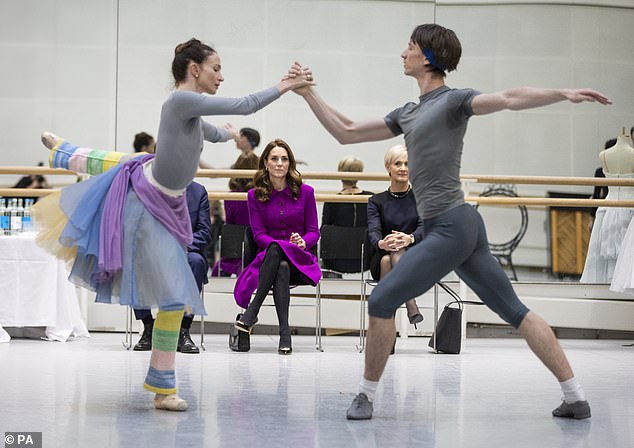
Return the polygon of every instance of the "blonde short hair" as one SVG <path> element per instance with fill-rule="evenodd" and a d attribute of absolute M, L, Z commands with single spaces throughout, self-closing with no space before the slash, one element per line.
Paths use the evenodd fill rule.
<path fill-rule="evenodd" d="M 362 172 L 364 168 L 363 162 L 358 158 L 352 155 L 348 155 L 339 162 L 337 170 L 340 172 Z"/>
<path fill-rule="evenodd" d="M 387 150 L 384 156 L 384 164 L 386 169 L 389 173 L 389 168 L 392 163 L 403 155 L 407 156 L 407 148 L 403 145 L 399 144 L 391 147 Z"/>
<path fill-rule="evenodd" d="M 364 164 L 360 159 L 352 155 L 348 155 L 341 160 L 338 165 L 338 172 L 362 172 L 364 168 Z M 356 187 L 357 181 L 358 180 L 346 179 L 341 181 L 344 186 Z"/>

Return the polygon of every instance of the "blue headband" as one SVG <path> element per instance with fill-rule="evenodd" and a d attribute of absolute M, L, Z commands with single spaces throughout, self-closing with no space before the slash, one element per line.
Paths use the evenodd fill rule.
<path fill-rule="evenodd" d="M 422 52 L 432 66 L 444 72 L 446 70 L 444 66 L 438 62 L 436 61 L 435 57 L 431 48 L 427 48 L 422 50 Z"/>

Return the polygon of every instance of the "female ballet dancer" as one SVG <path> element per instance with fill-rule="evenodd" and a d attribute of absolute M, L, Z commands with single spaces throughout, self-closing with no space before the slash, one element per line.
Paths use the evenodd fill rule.
<path fill-rule="evenodd" d="M 232 137 L 228 129 L 217 127 L 202 120 L 204 115 L 245 115 L 253 113 L 269 104 L 291 89 L 312 84 L 310 76 L 282 80 L 273 87 L 241 98 L 217 98 L 213 96 L 223 81 L 220 57 L 214 49 L 195 38 L 176 46 L 172 67 L 175 89 L 163 104 L 159 124 L 156 155 L 125 156 L 121 153 L 100 151 L 77 147 L 51 133 L 43 133 L 42 141 L 51 151 L 49 161 L 51 166 L 69 169 L 79 173 L 100 174 L 86 181 L 67 187 L 39 202 L 34 212 L 41 229 L 38 240 L 43 247 L 72 264 L 70 280 L 97 292 L 97 302 L 118 303 L 138 309 L 159 308 L 154 328 L 151 360 L 144 387 L 155 394 L 154 405 L 158 410 L 185 411 L 188 403 L 177 395 L 175 372 L 175 353 L 181 319 L 185 309 L 198 315 L 205 312 L 191 270 L 188 265 L 185 248 L 193 236 L 184 193 L 196 173 L 204 140 L 212 142 L 228 141 Z"/>

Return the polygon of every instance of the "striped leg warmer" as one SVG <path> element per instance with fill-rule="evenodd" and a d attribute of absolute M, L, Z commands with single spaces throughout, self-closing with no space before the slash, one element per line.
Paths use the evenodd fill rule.
<path fill-rule="evenodd" d="M 167 395 L 176 393 L 175 364 L 175 356 L 181 322 L 184 310 L 183 309 L 175 311 L 165 311 L 159 310 L 154 325 L 152 339 L 152 352 L 149 369 L 145 381 L 144 388 L 155 393 Z"/>
<path fill-rule="evenodd" d="M 73 145 L 67 141 L 61 140 L 56 146 L 51 149 L 49 157 L 49 165 L 53 168 L 63 168 L 82 174 L 97 175 L 117 165 L 126 154 L 122 152 L 110 152 L 80 147 Z"/>

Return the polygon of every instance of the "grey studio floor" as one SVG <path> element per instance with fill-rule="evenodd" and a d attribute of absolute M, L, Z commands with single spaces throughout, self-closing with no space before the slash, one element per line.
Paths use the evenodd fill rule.
<path fill-rule="evenodd" d="M 397 447 L 414 446 L 437 447 L 634 447 L 634 349 L 617 340 L 561 340 L 590 401 L 594 417 L 584 421 L 552 418 L 550 412 L 560 401 L 559 385 L 519 339 L 467 339 L 460 355 L 436 355 L 426 349 L 428 338 L 399 339 L 396 354 L 391 356 L 379 390 L 372 421 L 347 422 L 344 414 L 358 385 L 364 357 L 355 351 L 356 337 L 331 335 L 323 339 L 325 352 L 314 351 L 314 336 L 295 336 L 293 355 L 285 357 L 276 354 L 277 337 L 254 334 L 251 353 L 230 353 L 225 335 L 210 335 L 206 337 L 207 351 L 197 355 L 177 354 L 177 379 L 181 394 L 190 404 L 188 412 L 176 413 L 153 410 L 150 393 L 141 388 L 150 353 L 123 350 L 121 333 L 93 333 L 90 339 L 77 339 L 62 343 L 17 338 L 0 346 L 0 432 L 42 431 L 43 447 L 312 447 Z"/>

